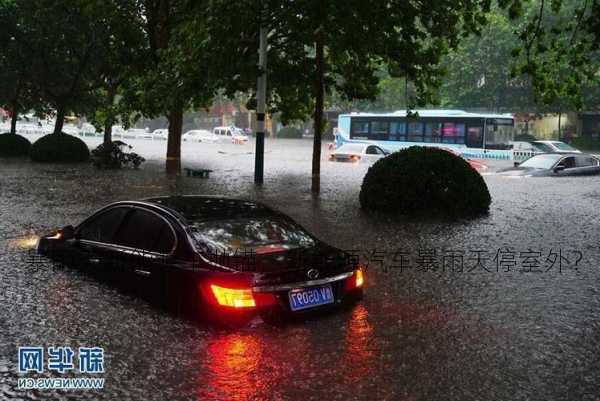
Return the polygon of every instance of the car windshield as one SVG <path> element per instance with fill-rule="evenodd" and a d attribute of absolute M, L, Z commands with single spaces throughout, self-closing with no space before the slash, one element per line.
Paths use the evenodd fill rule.
<path fill-rule="evenodd" d="M 220 255 L 245 255 L 249 253 L 260 254 L 285 251 L 296 248 L 308 248 L 315 245 L 315 241 L 308 233 L 295 223 L 281 218 L 242 218 L 226 220 L 213 220 L 197 222 L 190 225 L 193 238 L 200 249 L 205 252 Z"/>
<path fill-rule="evenodd" d="M 542 169 L 549 169 L 563 156 L 554 154 L 552 155 L 540 155 L 532 157 L 519 165 L 519 167 L 524 167 Z"/>

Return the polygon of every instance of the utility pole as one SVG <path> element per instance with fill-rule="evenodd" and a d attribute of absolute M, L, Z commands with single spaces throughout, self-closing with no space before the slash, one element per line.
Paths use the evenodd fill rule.
<path fill-rule="evenodd" d="M 259 35 L 260 36 L 259 51 L 259 59 L 258 68 L 259 70 L 257 84 L 257 111 L 256 116 L 257 122 L 255 160 L 255 173 L 254 180 L 255 184 L 262 184 L 264 172 L 264 149 L 265 127 L 266 90 L 266 86 L 267 76 L 266 72 L 267 56 L 267 30 L 262 20 Z"/>

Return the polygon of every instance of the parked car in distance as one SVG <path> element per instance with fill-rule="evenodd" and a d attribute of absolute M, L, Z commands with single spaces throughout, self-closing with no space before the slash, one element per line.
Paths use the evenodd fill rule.
<path fill-rule="evenodd" d="M 582 153 L 579 150 L 563 142 L 559 141 L 539 140 L 541 141 L 534 141 L 530 143 L 542 152 L 547 153 Z"/>
<path fill-rule="evenodd" d="M 142 130 L 144 131 L 138 134 L 138 138 L 141 139 L 153 139 L 153 133 L 148 130 L 150 129 L 147 128 Z"/>
<path fill-rule="evenodd" d="M 378 146 L 369 144 L 349 143 L 341 146 L 330 153 L 329 158 L 330 161 L 343 162 L 368 162 L 366 163 L 374 162 L 388 155 L 390 152 Z"/>
<path fill-rule="evenodd" d="M 157 129 L 153 131 L 152 134 L 154 140 L 167 140 L 168 138 L 168 129 Z"/>
<path fill-rule="evenodd" d="M 567 176 L 590 175 L 600 174 L 600 159 L 595 156 L 579 152 L 567 154 L 561 153 L 550 153 L 533 156 L 517 166 L 510 168 L 499 170 L 497 174 L 508 176 Z"/>
<path fill-rule="evenodd" d="M 113 125 L 112 128 L 112 134 L 111 134 L 113 139 L 123 139 L 124 136 L 126 132 L 122 126 L 120 125 Z"/>
<path fill-rule="evenodd" d="M 345 252 L 320 241 L 289 217 L 262 204 L 251 201 L 209 196 L 170 196 L 137 201 L 125 201 L 113 203 L 101 209 L 76 226 L 67 226 L 41 237 L 36 251 L 51 258 L 78 265 L 97 271 L 112 272 L 129 277 L 140 285 L 150 283 L 153 288 L 167 287 L 165 293 L 185 295 L 185 305 L 194 305 L 203 316 L 224 321 L 249 318 L 258 314 L 266 317 L 301 314 L 326 309 L 361 298 L 365 281 L 365 273 L 356 260 Z"/>
<path fill-rule="evenodd" d="M 215 135 L 211 132 L 207 130 L 199 129 L 201 130 L 191 130 L 186 132 L 182 137 L 183 141 L 196 142 L 211 142 L 211 143 L 219 141 L 219 137 Z"/>
<path fill-rule="evenodd" d="M 146 133 L 147 132 L 143 129 L 135 128 L 131 128 L 124 132 L 122 137 L 124 138 L 128 138 L 133 139 L 142 138 Z"/>

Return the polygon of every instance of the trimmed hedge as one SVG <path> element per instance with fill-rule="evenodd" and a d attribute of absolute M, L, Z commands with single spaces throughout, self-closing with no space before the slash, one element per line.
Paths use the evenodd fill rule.
<path fill-rule="evenodd" d="M 30 156 L 33 161 L 42 162 L 84 162 L 89 160 L 90 154 L 88 147 L 82 140 L 74 136 L 63 133 L 58 134 L 49 134 L 42 137 L 33 144 L 30 151 Z"/>
<path fill-rule="evenodd" d="M 600 140 L 598 140 L 588 136 L 581 136 L 579 137 L 575 137 L 569 142 L 572 146 L 580 150 L 589 151 L 595 151 L 600 150 Z"/>
<path fill-rule="evenodd" d="M 301 139 L 302 137 L 302 132 L 300 129 L 293 127 L 285 127 L 283 128 L 277 132 L 277 137 L 280 138 L 286 138 Z"/>
<path fill-rule="evenodd" d="M 491 199 L 487 186 L 481 175 L 462 158 L 439 148 L 414 146 L 394 153 L 377 161 L 368 171 L 363 181 L 359 197 L 361 206 L 365 211 L 375 211 L 393 214 L 442 214 L 454 217 L 479 215 L 488 212 Z"/>
<path fill-rule="evenodd" d="M 25 156 L 29 155 L 31 145 L 30 141 L 26 138 L 20 135 L 16 134 L 5 133 L 0 135 L 0 157 L 14 157 Z"/>

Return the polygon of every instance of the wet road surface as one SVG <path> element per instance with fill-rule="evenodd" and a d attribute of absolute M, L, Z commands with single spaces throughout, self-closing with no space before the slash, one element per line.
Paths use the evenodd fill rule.
<path fill-rule="evenodd" d="M 316 199 L 310 195 L 311 141 L 298 140 L 266 141 L 265 186 L 255 189 L 253 181 L 253 145 L 211 144 L 184 144 L 184 166 L 214 169 L 209 180 L 186 177 L 170 181 L 162 173 L 166 143 L 131 140 L 135 150 L 149 159 L 140 171 L 99 172 L 87 165 L 47 165 L 1 159 L 0 201 L 0 399 L 237 400 L 593 400 L 600 399 L 600 177 L 516 179 L 485 175 L 493 200 L 490 215 L 475 220 L 456 221 L 386 218 L 361 213 L 357 196 L 368 165 L 322 162 L 322 194 Z M 100 207 L 112 201 L 178 193 L 221 194 L 255 199 L 288 213 L 320 238 L 343 249 L 354 250 L 368 266 L 368 289 L 364 300 L 353 308 L 306 321 L 274 326 L 256 320 L 240 330 L 222 330 L 180 318 L 173 313 L 76 270 L 53 267 L 49 261 L 28 261 L 28 239 L 57 227 L 77 223 Z M 17 347 L 26 345 L 102 346 L 105 350 L 105 389 L 100 391 L 25 391 L 16 389 Z M 53 372 L 39 377 L 58 377 Z"/>

